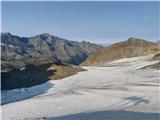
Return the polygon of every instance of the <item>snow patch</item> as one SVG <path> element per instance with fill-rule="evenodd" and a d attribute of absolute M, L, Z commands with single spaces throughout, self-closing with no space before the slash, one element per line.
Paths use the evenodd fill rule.
<path fill-rule="evenodd" d="M 32 87 L 23 89 L 17 89 L 9 91 L 2 91 L 2 103 L 9 103 L 3 105 L 2 108 L 3 120 L 14 120 L 21 119 L 19 120 L 27 119 L 31 120 L 38 119 L 43 119 L 45 116 L 45 119 L 57 120 L 81 120 L 79 119 L 88 120 L 90 119 L 95 120 L 105 120 L 109 117 L 114 120 L 115 113 L 119 114 L 116 120 L 121 120 L 127 118 L 129 119 L 138 116 L 137 119 L 145 120 L 149 118 L 158 120 L 158 115 L 160 115 L 159 102 L 159 75 L 160 71 L 156 70 L 148 69 L 136 69 L 152 63 L 151 59 L 151 55 L 148 56 L 139 57 L 133 58 L 129 58 L 116 61 L 109 63 L 110 65 L 114 65 L 116 66 L 104 67 L 83 67 L 89 71 L 80 72 L 76 75 L 59 80 L 55 81 L 51 80 L 46 83 Z M 94 113 L 92 114 L 88 114 L 84 117 L 82 113 Z M 75 119 L 74 119 L 73 114 L 77 115 Z M 141 116 L 141 111 L 143 113 Z M 119 111 L 118 113 L 115 111 Z M 132 114 L 128 113 L 131 112 Z"/>

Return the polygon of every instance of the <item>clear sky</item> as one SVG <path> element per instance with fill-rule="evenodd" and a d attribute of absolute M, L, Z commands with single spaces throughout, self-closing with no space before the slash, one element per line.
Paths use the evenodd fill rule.
<path fill-rule="evenodd" d="M 160 14 L 159 7 L 159 2 L 108 2 L 55 2 L 52 1 L 48 2 L 2 2 L 2 32 L 9 32 L 12 34 L 22 36 L 31 36 L 42 33 L 47 33 L 72 40 L 79 41 L 85 40 L 96 43 L 103 44 L 111 43 L 117 41 L 125 40 L 130 37 L 137 37 L 149 40 L 157 41 L 159 39 L 158 36 L 160 33 L 158 29 L 159 27 L 159 18 Z"/>

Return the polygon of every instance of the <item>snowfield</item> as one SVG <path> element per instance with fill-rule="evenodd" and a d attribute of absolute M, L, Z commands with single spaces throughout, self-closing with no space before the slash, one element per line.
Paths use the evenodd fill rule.
<path fill-rule="evenodd" d="M 2 120 L 67 120 L 160 120 L 160 109 L 159 100 L 160 90 L 159 86 L 160 80 L 160 71 L 153 69 L 138 69 L 148 65 L 155 63 L 157 61 L 152 61 L 152 55 L 148 55 L 146 56 L 123 59 L 119 60 L 109 63 L 104 64 L 103 67 L 82 67 L 89 71 L 80 72 L 76 75 L 60 80 L 55 81 L 51 80 L 43 84 L 28 88 L 18 89 L 13 90 L 9 91 L 2 91 Z"/>

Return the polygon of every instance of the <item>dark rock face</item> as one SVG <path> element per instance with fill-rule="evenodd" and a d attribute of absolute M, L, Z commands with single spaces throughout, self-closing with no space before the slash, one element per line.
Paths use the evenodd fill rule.
<path fill-rule="evenodd" d="M 17 88 L 21 88 L 30 87 L 32 86 L 41 84 L 48 81 L 49 80 L 49 76 L 53 75 L 55 71 L 51 70 L 47 70 L 50 65 L 51 67 L 51 64 L 45 64 L 37 66 L 31 65 L 29 65 L 25 67 L 26 68 L 22 70 L 18 69 L 12 69 L 11 71 L 7 72 L 2 72 L 1 75 L 2 76 L 1 87 L 2 90 L 7 90 L 8 88 L 8 90 Z"/>
<path fill-rule="evenodd" d="M 38 35 L 30 37 L 20 37 L 13 35 L 9 33 L 1 33 L 1 53 L 2 64 L 1 62 L 2 67 L 2 71 L 8 71 L 13 69 L 14 68 L 20 68 L 25 66 L 29 64 L 39 65 L 49 63 L 55 63 L 59 64 L 63 62 L 74 64 L 79 64 L 86 59 L 86 57 L 92 53 L 94 53 L 102 47 L 98 45 L 83 41 L 84 42 L 79 42 L 71 41 L 64 39 L 45 33 Z"/>

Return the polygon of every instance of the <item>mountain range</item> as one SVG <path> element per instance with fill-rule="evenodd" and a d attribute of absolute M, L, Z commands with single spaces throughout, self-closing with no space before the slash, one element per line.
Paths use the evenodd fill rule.
<path fill-rule="evenodd" d="M 84 41 L 80 42 L 72 41 L 55 36 L 45 33 L 30 37 L 21 37 L 7 33 L 1 33 L 1 59 L 2 71 L 9 71 L 15 68 L 21 68 L 27 65 L 33 64 L 35 65 L 39 65 L 49 63 L 55 63 L 57 64 L 66 63 L 78 65 L 79 64 L 86 59 L 89 55 L 94 53 L 98 51 L 98 50 L 102 48 L 102 46 L 91 43 Z"/>
<path fill-rule="evenodd" d="M 62 79 L 69 76 L 74 75 L 81 71 L 86 71 L 78 66 L 73 65 L 91 66 L 104 65 L 105 63 L 119 59 L 126 58 L 141 56 L 160 52 L 160 43 L 151 42 L 141 39 L 133 37 L 127 40 L 116 43 L 104 48 L 102 46 L 87 42 L 83 41 L 79 42 L 72 41 L 61 38 L 45 33 L 38 35 L 30 37 L 21 37 L 13 35 L 9 33 L 1 33 L 1 65 L 2 85 L 2 89 L 12 89 L 25 87 L 29 87 L 43 83 L 51 79 Z M 153 68 L 160 69 L 160 64 L 157 63 L 150 66 L 143 67 L 145 68 Z M 153 58 L 153 60 L 160 60 L 160 54 L 156 54 Z"/>

